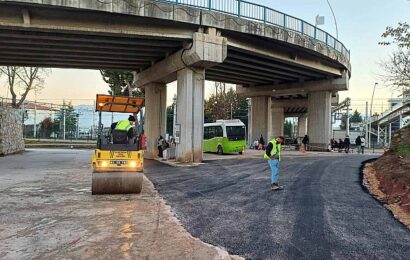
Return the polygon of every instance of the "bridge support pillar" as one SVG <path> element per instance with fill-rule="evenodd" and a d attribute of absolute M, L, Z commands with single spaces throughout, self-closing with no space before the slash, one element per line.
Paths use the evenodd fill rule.
<path fill-rule="evenodd" d="M 284 107 L 281 105 L 276 104 L 273 102 L 271 114 L 272 119 L 271 120 L 271 124 L 269 128 L 268 126 L 268 140 L 270 140 L 275 137 L 282 136 L 284 135 L 284 123 L 285 119 L 284 114 Z"/>
<path fill-rule="evenodd" d="M 313 150 L 323 150 L 327 149 L 327 146 L 330 141 L 331 135 L 331 91 L 322 91 L 320 92 L 313 92 L 309 93 L 308 98 L 308 132 L 310 144 Z"/>
<path fill-rule="evenodd" d="M 272 126 L 272 108 L 271 97 L 265 96 L 259 96 L 257 97 L 252 97 L 251 99 L 250 118 L 248 127 L 249 135 L 251 139 L 250 141 L 259 140 L 261 135 L 262 135 L 266 143 L 271 136 L 272 132 L 267 130 Z"/>
<path fill-rule="evenodd" d="M 306 115 L 305 115 L 298 117 L 298 137 L 304 137 L 307 133 L 307 121 L 308 119 Z"/>
<path fill-rule="evenodd" d="M 186 68 L 177 72 L 177 117 L 176 121 L 179 126 L 180 124 L 180 142 L 176 146 L 176 160 L 182 162 L 201 162 L 203 157 L 203 146 L 204 104 L 204 93 L 205 69 L 196 68 L 194 69 Z"/>
<path fill-rule="evenodd" d="M 147 145 L 145 154 L 145 158 L 150 159 L 156 158 L 158 154 L 157 141 L 160 135 L 164 136 L 166 129 L 166 85 L 161 83 L 150 83 L 145 86 L 145 124 L 144 130 L 147 140 Z"/>

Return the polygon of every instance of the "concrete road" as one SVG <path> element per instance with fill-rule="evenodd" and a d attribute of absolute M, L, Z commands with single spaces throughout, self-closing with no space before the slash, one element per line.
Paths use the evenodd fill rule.
<path fill-rule="evenodd" d="M 283 191 L 270 191 L 270 176 L 267 163 L 262 159 L 241 159 L 209 161 L 201 166 L 186 168 L 175 168 L 152 161 L 146 164 L 148 169 L 146 174 L 167 202 L 185 227 L 193 235 L 208 243 L 226 248 L 229 253 L 237 254 L 250 259 L 410 259 L 410 232 L 401 224 L 380 204 L 362 189 L 359 174 L 359 169 L 363 161 L 373 157 L 369 155 L 351 155 L 339 154 L 331 157 L 303 157 L 285 158 L 281 165 L 280 183 L 285 186 Z"/>
<path fill-rule="evenodd" d="M 30 150 L 24 153 L 0 158 L 0 259 L 152 259 L 231 259 L 227 252 L 202 242 L 189 235 L 172 215 L 170 209 L 158 195 L 149 181 L 145 178 L 142 193 L 137 195 L 106 195 L 92 196 L 90 191 L 91 183 L 90 159 L 92 151 L 86 150 L 38 149 L 40 150 Z"/>

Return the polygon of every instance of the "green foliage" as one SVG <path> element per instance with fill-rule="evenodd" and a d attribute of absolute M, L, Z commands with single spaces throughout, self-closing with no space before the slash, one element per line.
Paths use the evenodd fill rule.
<path fill-rule="evenodd" d="M 63 103 L 63 107 L 56 114 L 56 123 L 59 127 L 60 131 L 59 132 L 61 136 L 63 134 L 64 120 L 64 113 L 65 115 L 65 128 L 66 138 L 73 138 L 75 137 L 77 122 L 77 114 L 74 109 L 70 101 L 67 105 L 64 101 Z"/>
<path fill-rule="evenodd" d="M 380 65 L 384 72 L 382 76 L 384 83 L 394 89 L 399 89 L 405 91 L 410 89 L 410 25 L 405 22 L 400 24 L 399 22 L 398 27 L 394 28 L 389 26 L 386 30 L 382 35 L 383 38 L 387 38 L 391 40 L 378 43 L 384 45 L 388 45 L 397 44 L 398 50 L 394 51 L 390 56 L 388 60 L 382 62 Z"/>
<path fill-rule="evenodd" d="M 358 123 L 363 122 L 363 119 L 360 113 L 356 110 L 355 110 L 353 114 L 349 118 L 350 123 Z M 343 114 L 341 121 L 340 128 L 342 130 L 346 130 L 347 116 L 347 114 Z"/>
<path fill-rule="evenodd" d="M 232 119 L 240 119 L 247 127 L 247 123 L 248 104 L 246 98 L 238 96 L 234 89 L 231 88 L 227 91 L 221 91 L 220 93 L 212 94 L 207 101 L 205 99 L 204 109 L 204 113 L 205 123 L 215 122 L 217 120 L 222 119 L 226 120 L 231 118 L 231 112 L 232 114 Z"/>
<path fill-rule="evenodd" d="M 132 85 L 134 78 L 134 74 L 130 71 L 108 70 L 100 70 L 100 72 L 104 81 L 109 85 L 110 90 L 108 91 L 110 95 L 127 96 L 129 96 L 129 89 L 132 89 Z M 138 89 L 133 89 L 132 92 L 132 96 L 135 97 L 140 97 L 144 96 L 143 92 Z"/>
<path fill-rule="evenodd" d="M 166 113 L 167 117 L 166 128 L 167 126 L 166 132 L 170 134 L 171 135 L 173 135 L 173 117 L 174 109 L 173 105 L 171 105 L 167 107 L 167 111 Z"/>
<path fill-rule="evenodd" d="M 284 126 L 284 133 L 285 137 L 292 137 L 293 135 L 293 125 L 291 121 L 286 120 Z"/>
<path fill-rule="evenodd" d="M 410 156 L 410 144 L 400 144 L 399 146 L 398 144 L 397 150 L 397 154 L 400 156 Z"/>
<path fill-rule="evenodd" d="M 394 43 L 398 45 L 398 47 L 408 49 L 410 48 L 410 26 L 408 23 L 404 22 L 405 23 L 399 22 L 398 27 L 394 28 L 390 26 L 387 27 L 385 32 L 382 35 L 383 38 L 393 38 L 393 39 L 389 41 L 379 42 L 380 45 L 390 45 Z"/>
<path fill-rule="evenodd" d="M 54 130 L 54 126 L 55 122 L 50 118 L 52 117 L 47 117 L 41 122 L 40 123 L 40 130 L 39 128 L 40 136 L 43 138 L 49 138 Z"/>

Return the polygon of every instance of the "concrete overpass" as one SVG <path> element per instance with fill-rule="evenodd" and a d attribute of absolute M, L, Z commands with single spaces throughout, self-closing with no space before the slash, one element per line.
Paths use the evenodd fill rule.
<path fill-rule="evenodd" d="M 148 135 L 148 157 L 155 154 L 156 138 L 165 131 L 165 118 L 166 84 L 177 79 L 178 99 L 177 123 L 181 125 L 181 143 L 177 145 L 177 158 L 181 161 L 202 161 L 204 80 L 211 80 L 237 84 L 237 91 L 244 96 L 251 97 L 252 107 L 250 129 L 252 140 L 261 134 L 268 138 L 283 133 L 283 120 L 285 111 L 302 115 L 307 112 L 302 122 L 307 120 L 307 129 L 313 145 L 324 146 L 330 139 L 330 115 L 331 97 L 339 91 L 348 89 L 348 82 L 350 75 L 349 53 L 343 44 L 325 32 L 304 21 L 268 8 L 238 0 L 208 1 L 87 0 L 0 0 L 0 65 L 40 66 L 58 68 L 105 69 L 135 70 L 135 86 L 145 88 L 146 102 L 146 131 Z M 180 2 L 197 6 L 181 5 Z"/>

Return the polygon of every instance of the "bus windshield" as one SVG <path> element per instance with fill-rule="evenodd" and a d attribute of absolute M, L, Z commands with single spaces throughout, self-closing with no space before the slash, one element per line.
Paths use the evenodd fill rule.
<path fill-rule="evenodd" d="M 245 140 L 245 127 L 243 126 L 226 126 L 226 131 L 228 140 L 231 141 L 241 140 Z"/>

